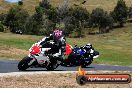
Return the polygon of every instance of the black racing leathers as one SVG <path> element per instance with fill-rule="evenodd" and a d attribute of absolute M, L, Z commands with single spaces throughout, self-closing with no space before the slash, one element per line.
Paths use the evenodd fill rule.
<path fill-rule="evenodd" d="M 53 35 L 51 35 L 48 37 L 43 38 L 40 42 L 40 46 L 41 44 L 43 49 L 45 43 L 49 41 L 53 40 L 54 44 L 52 45 L 51 50 L 48 51 L 48 53 L 51 53 L 55 55 L 59 55 L 62 56 L 66 50 L 65 48 L 66 46 L 66 40 L 64 36 L 61 37 L 58 41 L 54 41 L 53 39 Z"/>

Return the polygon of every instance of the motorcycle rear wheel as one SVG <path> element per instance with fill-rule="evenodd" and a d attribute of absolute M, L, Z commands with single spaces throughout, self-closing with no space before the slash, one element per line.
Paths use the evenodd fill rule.
<path fill-rule="evenodd" d="M 83 62 L 85 63 L 81 64 L 83 69 L 84 68 L 85 68 L 93 62 L 91 61 L 87 62 L 89 63 Z"/>
<path fill-rule="evenodd" d="M 31 66 L 27 64 L 32 60 L 30 57 L 27 56 L 23 58 L 18 64 L 18 68 L 20 71 L 24 71 Z"/>

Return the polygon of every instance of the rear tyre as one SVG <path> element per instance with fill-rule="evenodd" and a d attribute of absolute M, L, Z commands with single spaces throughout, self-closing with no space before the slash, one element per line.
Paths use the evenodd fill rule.
<path fill-rule="evenodd" d="M 18 68 L 20 71 L 24 71 L 31 66 L 27 64 L 32 60 L 30 57 L 27 56 L 23 58 L 18 64 Z"/>

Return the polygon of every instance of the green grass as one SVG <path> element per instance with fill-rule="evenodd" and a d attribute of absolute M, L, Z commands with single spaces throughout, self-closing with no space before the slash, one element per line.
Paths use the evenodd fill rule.
<path fill-rule="evenodd" d="M 87 44 L 89 42 L 93 44 L 94 48 L 100 52 L 100 57 L 94 60 L 94 63 L 103 64 L 108 64 L 121 65 L 125 65 L 132 66 L 132 62 L 131 64 L 132 58 L 132 24 L 128 24 L 123 28 L 119 28 L 115 29 L 109 33 L 97 35 L 88 35 L 84 38 L 67 38 L 67 42 L 74 46 L 76 43 L 78 46 Z M 22 50 L 28 50 L 31 46 L 34 43 L 42 38 L 44 36 L 27 35 L 20 35 L 9 33 L 0 33 L 0 48 L 11 47 L 14 48 Z M 0 57 L 15 58 L 21 59 L 25 54 L 14 54 L 8 55 L 4 54 L 0 54 Z M 5 51 L 7 50 L 8 52 L 8 48 L 6 48 Z"/>

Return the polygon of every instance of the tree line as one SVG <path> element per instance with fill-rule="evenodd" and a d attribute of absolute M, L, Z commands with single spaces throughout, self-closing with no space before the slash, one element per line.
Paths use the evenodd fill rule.
<path fill-rule="evenodd" d="M 84 33 L 83 32 L 85 28 L 88 31 L 93 31 L 98 29 L 98 33 L 106 33 L 113 29 L 115 25 L 119 27 L 123 27 L 127 20 L 132 18 L 132 5 L 131 7 L 127 7 L 124 0 L 118 0 L 117 4 L 114 9 L 113 11 L 109 12 L 102 10 L 104 9 L 98 8 L 94 9 L 90 14 L 87 10 L 87 9 L 80 6 L 74 6 L 70 7 L 68 2 L 69 1 L 65 0 L 63 4 L 57 7 L 53 7 L 48 0 L 42 0 L 39 4 L 39 5 L 35 7 L 35 12 L 33 15 L 29 15 L 29 14 L 26 10 L 22 8 L 23 4 L 23 3 L 21 0 L 16 6 L 11 8 L 7 13 L 4 13 L 0 14 L 0 31 L 2 32 L 8 30 L 10 30 L 10 32 L 16 33 L 16 31 L 22 31 L 23 34 L 43 35 L 48 35 L 56 28 L 62 28 L 67 36 L 71 37 L 79 37 L 83 36 Z"/>

